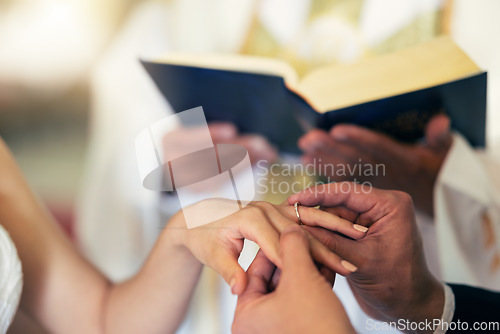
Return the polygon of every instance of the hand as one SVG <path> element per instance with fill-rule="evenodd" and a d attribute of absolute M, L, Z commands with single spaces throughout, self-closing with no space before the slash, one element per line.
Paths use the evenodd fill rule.
<path fill-rule="evenodd" d="M 310 244 L 304 231 L 298 226 L 289 226 L 282 234 L 280 240 L 281 260 L 283 264 L 280 282 L 275 291 L 269 292 L 269 286 L 275 267 L 260 251 L 248 270 L 249 282 L 247 290 L 239 296 L 232 328 L 232 332 L 237 334 L 246 333 L 355 333 L 350 323 L 341 303 L 333 292 L 331 286 L 318 271 L 314 264 L 310 254 Z"/>
<path fill-rule="evenodd" d="M 244 270 L 238 265 L 238 258 L 242 250 L 245 238 L 256 242 L 261 248 L 266 256 L 277 266 L 281 268 L 282 264 L 279 254 L 279 235 L 288 225 L 297 225 L 294 208 L 287 205 L 276 206 L 266 202 L 253 202 L 235 213 L 208 224 L 188 229 L 182 212 L 177 213 L 166 226 L 170 242 L 182 249 L 189 252 L 199 261 L 217 271 L 231 287 L 233 293 L 239 295 L 244 291 L 247 285 L 247 276 Z M 357 240 L 366 234 L 358 229 L 350 222 L 342 219 L 332 220 L 331 215 L 318 209 L 302 207 L 300 212 L 302 221 L 312 225 L 329 220 L 325 224 L 329 228 Z M 342 275 L 350 275 L 353 269 L 345 264 L 341 258 L 331 252 L 320 242 L 308 234 L 311 244 L 311 251 L 316 262 Z M 230 200 L 212 199 L 200 202 L 182 210 L 194 210 L 198 212 L 213 212 L 217 210 L 225 210 Z"/>
<path fill-rule="evenodd" d="M 255 134 L 247 134 L 243 135 L 239 134 L 236 128 L 230 123 L 214 123 L 209 123 L 210 132 L 215 143 L 223 143 L 238 144 L 244 146 L 248 151 L 251 162 L 254 164 L 261 160 L 271 163 L 277 160 L 278 156 L 278 152 L 276 148 L 271 145 L 263 136 Z M 231 137 L 227 135 L 231 133 Z"/>
<path fill-rule="evenodd" d="M 252 163 L 254 164 L 261 160 L 272 162 L 276 160 L 278 155 L 277 150 L 262 136 L 254 134 L 240 135 L 233 123 L 213 122 L 208 125 L 213 144 L 238 144 L 244 146 L 248 151 Z M 175 152 L 184 152 L 183 149 L 188 149 L 203 146 L 199 134 L 205 132 L 203 128 L 180 128 L 167 134 L 163 139 L 165 154 L 170 153 L 170 155 L 176 156 Z"/>
<path fill-rule="evenodd" d="M 411 197 L 404 192 L 382 190 L 366 187 L 354 183 L 345 182 L 333 184 L 328 184 L 308 189 L 289 198 L 289 204 L 299 201 L 302 205 L 311 206 L 321 205 L 322 208 L 343 218 L 369 228 L 365 238 L 358 240 L 351 240 L 325 229 L 310 227 L 303 227 L 341 257 L 357 266 L 358 270 L 347 278 L 355 296 L 363 310 L 369 315 L 377 319 L 387 321 L 397 321 L 397 319 L 409 319 L 415 321 L 422 321 L 429 319 L 440 318 L 444 307 L 444 292 L 442 286 L 432 275 L 426 266 L 420 234 L 415 222 Z"/>
<path fill-rule="evenodd" d="M 332 128 L 329 133 L 319 130 L 310 131 L 299 140 L 299 146 L 304 152 L 304 163 L 316 163 L 321 171 L 330 171 L 332 167 L 324 168 L 328 165 L 332 165 L 339 170 L 339 165 L 348 166 L 352 169 L 345 168 L 346 175 L 340 172 L 335 175 L 321 175 L 333 181 L 346 181 L 369 182 L 376 187 L 386 189 L 395 189 L 407 192 L 411 195 L 417 207 L 433 216 L 433 192 L 434 184 L 442 164 L 451 145 L 452 139 L 449 129 L 450 121 L 446 115 L 437 115 L 430 120 L 426 128 L 425 139 L 424 143 L 414 144 L 399 143 L 386 135 L 353 125 L 338 125 Z"/>
<path fill-rule="evenodd" d="M 272 162 L 277 159 L 277 151 L 262 137 L 254 134 L 244 135 L 238 135 L 236 128 L 231 123 L 212 123 L 208 125 L 209 131 L 204 127 L 179 127 L 166 133 L 162 139 L 162 161 L 168 162 L 168 166 L 161 171 L 164 175 L 157 182 L 165 182 L 161 188 L 167 190 L 174 190 L 181 187 L 189 186 L 190 191 L 201 193 L 221 187 L 220 180 L 213 178 L 230 167 L 233 174 L 250 171 L 250 163 L 256 163 L 261 160 Z M 247 155 L 250 160 L 243 161 Z"/>

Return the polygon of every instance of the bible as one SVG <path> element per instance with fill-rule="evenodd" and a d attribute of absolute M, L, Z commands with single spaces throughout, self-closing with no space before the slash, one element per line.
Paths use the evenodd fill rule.
<path fill-rule="evenodd" d="M 298 151 L 297 142 L 299 137 L 312 128 L 329 129 L 338 123 L 351 123 L 385 133 L 400 141 L 414 142 L 422 138 L 426 123 L 435 113 L 444 112 L 450 116 L 453 128 L 463 134 L 473 146 L 485 146 L 486 98 L 487 73 L 483 72 L 448 36 L 440 36 L 428 42 L 390 53 L 362 60 L 352 64 L 320 67 L 300 78 L 291 66 L 283 61 L 261 57 L 214 54 L 191 54 L 171 53 L 157 59 L 141 60 L 143 66 L 176 112 L 202 106 L 208 122 L 217 121 L 233 122 L 242 133 L 257 133 L 264 136 L 281 151 L 294 153 Z"/>

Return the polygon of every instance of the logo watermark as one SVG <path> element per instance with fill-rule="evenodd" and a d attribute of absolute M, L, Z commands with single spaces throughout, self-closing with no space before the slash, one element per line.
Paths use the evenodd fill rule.
<path fill-rule="evenodd" d="M 312 163 L 290 163 L 286 162 L 276 163 L 270 163 L 264 160 L 258 161 L 255 167 L 255 174 L 257 181 L 257 191 L 259 195 L 272 194 L 285 194 L 296 193 L 304 190 L 321 193 L 329 191 L 333 185 L 342 180 L 348 180 L 352 182 L 345 182 L 335 185 L 340 192 L 345 193 L 370 193 L 374 186 L 367 179 L 386 176 L 386 168 L 384 164 L 375 164 L 365 163 L 360 158 L 356 164 L 338 164 L 326 163 L 319 159 L 313 159 Z"/>
<path fill-rule="evenodd" d="M 255 196 L 255 189 L 252 169 L 248 152 L 244 146 L 233 144 L 214 144 L 202 107 L 196 107 L 165 118 L 149 126 L 138 134 L 136 138 L 136 152 L 140 176 L 144 187 L 151 190 L 172 192 L 176 191 L 188 228 L 204 225 L 232 214 L 248 204 Z M 217 198 L 226 199 L 225 201 L 210 201 L 210 205 L 202 204 L 192 205 L 206 200 L 212 200 Z"/>
<path fill-rule="evenodd" d="M 442 333 L 449 331 L 472 331 L 476 332 L 481 331 L 500 331 L 500 322 L 475 322 L 471 323 L 458 319 L 455 321 L 447 322 L 441 319 L 433 319 L 417 322 L 406 319 L 399 319 L 398 321 L 390 322 L 383 322 L 372 319 L 366 319 L 365 329 L 372 331 L 377 331 L 398 330 L 402 332 L 413 332 L 434 331 L 438 330 Z"/>

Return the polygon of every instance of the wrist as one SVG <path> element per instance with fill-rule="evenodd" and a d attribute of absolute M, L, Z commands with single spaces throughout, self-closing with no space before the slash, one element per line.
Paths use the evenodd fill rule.
<path fill-rule="evenodd" d="M 197 261 L 196 259 L 187 246 L 186 240 L 187 234 L 187 229 L 182 212 L 180 211 L 173 215 L 167 224 L 160 237 L 164 242 L 167 245 L 171 248 L 173 252 L 185 258 L 191 258 Z"/>
<path fill-rule="evenodd" d="M 427 283 L 421 284 L 421 288 L 415 292 L 413 300 L 410 304 L 411 309 L 408 309 L 408 314 L 405 318 L 414 323 L 434 323 L 434 319 L 441 319 L 443 313 L 445 302 L 445 294 L 443 285 L 432 276 Z M 434 333 L 434 328 L 429 330 L 411 331 L 406 331 L 409 333 Z M 426 326 L 421 328 L 427 328 Z"/>

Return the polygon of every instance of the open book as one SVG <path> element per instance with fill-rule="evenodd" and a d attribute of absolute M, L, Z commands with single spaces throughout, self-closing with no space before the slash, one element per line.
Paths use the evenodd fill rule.
<path fill-rule="evenodd" d="M 299 79 L 292 67 L 282 61 L 265 58 L 233 55 L 182 54 L 170 54 L 155 60 L 142 60 L 143 65 L 176 112 L 199 106 L 203 107 L 208 121 L 228 121 L 234 123 L 242 132 L 261 133 L 283 151 L 296 152 L 297 139 L 308 130 L 315 127 L 327 130 L 338 123 L 352 123 L 386 133 L 401 141 L 415 141 L 422 137 L 426 122 L 436 113 L 445 112 L 450 115 L 453 127 L 464 135 L 474 146 L 484 146 L 485 140 L 486 96 L 486 76 L 450 38 L 443 36 L 426 43 L 381 56 L 367 59 L 350 65 L 321 67 Z"/>

